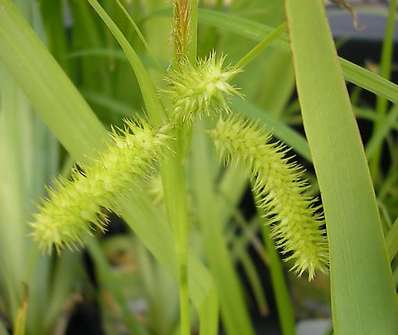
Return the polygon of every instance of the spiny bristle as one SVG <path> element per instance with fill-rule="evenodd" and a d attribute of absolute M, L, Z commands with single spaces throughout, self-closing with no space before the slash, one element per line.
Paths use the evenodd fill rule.
<path fill-rule="evenodd" d="M 95 159 L 83 166 L 84 175 L 75 170 L 72 174 L 72 181 L 60 178 L 54 183 L 54 188 L 49 191 L 48 198 L 42 202 L 39 212 L 34 217 L 32 236 L 41 249 L 50 252 L 53 246 L 59 252 L 62 248 L 67 247 L 74 249 L 82 245 L 84 236 L 97 229 L 104 231 L 106 227 L 106 219 L 102 208 L 111 209 L 116 206 L 115 199 L 121 194 L 125 193 L 132 185 L 150 172 L 156 162 L 167 149 L 169 138 L 163 131 L 155 131 L 143 122 L 126 121 L 124 130 L 119 132 L 113 131 L 111 144 Z"/>
<path fill-rule="evenodd" d="M 231 85 L 229 82 L 232 77 L 240 71 L 230 67 L 223 68 L 225 57 L 221 57 L 217 59 L 215 53 L 211 53 L 209 57 L 202 60 L 198 60 L 196 64 L 192 64 L 187 60 L 182 61 L 180 65 L 174 69 L 170 71 L 166 79 L 168 86 L 163 92 L 169 97 L 172 110 L 172 118 L 177 121 L 188 122 L 193 122 L 195 118 L 201 118 L 205 116 L 210 116 L 219 115 L 223 113 L 229 113 L 230 109 L 227 102 L 227 96 L 240 95 L 238 89 Z"/>
<path fill-rule="evenodd" d="M 294 262 L 292 269 L 299 275 L 307 271 L 309 280 L 313 279 L 317 271 L 324 272 L 328 270 L 328 248 L 323 227 L 323 218 L 318 212 L 319 207 L 314 206 L 315 200 L 306 193 L 308 185 L 303 178 L 303 169 L 285 157 L 285 147 L 280 144 L 270 143 L 271 135 L 267 133 L 257 124 L 238 117 L 230 117 L 226 121 L 220 120 L 217 126 L 211 133 L 213 139 L 222 159 L 228 162 L 241 163 L 249 170 L 257 205 L 263 213 L 270 220 L 272 236 L 281 253 L 289 255 L 285 260 Z"/>

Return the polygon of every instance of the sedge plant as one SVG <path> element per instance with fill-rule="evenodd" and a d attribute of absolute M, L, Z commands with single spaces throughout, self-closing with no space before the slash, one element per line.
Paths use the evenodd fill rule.
<path fill-rule="evenodd" d="M 117 1 L 70 1 L 70 7 L 75 23 L 93 48 L 72 54 L 69 59 L 81 59 L 83 64 L 81 76 L 73 77 L 78 68 L 65 61 L 66 39 L 50 19 L 47 23 L 53 53 L 70 77 L 82 85 L 82 93 L 95 106 L 102 121 L 117 130 L 106 131 L 88 105 L 26 23 L 10 0 L 0 0 L 0 59 L 24 91 L 39 115 L 70 154 L 76 165 L 52 183 L 31 221 L 31 235 L 42 251 L 64 253 L 63 248 L 79 249 L 86 245 L 95 262 L 101 284 L 108 289 L 121 308 L 124 321 L 134 333 L 145 334 L 145 330 L 129 312 L 115 277 L 92 236 L 109 228 L 107 217 L 111 211 L 121 215 L 137 236 L 156 258 L 174 277 L 178 287 L 179 322 L 173 333 L 189 334 L 197 326 L 203 335 L 217 334 L 219 313 L 228 335 L 254 334 L 243 290 L 234 266 L 238 259 L 242 262 L 262 310 L 267 309 L 256 271 L 245 247 L 252 243 L 270 270 L 283 334 L 295 334 L 293 311 L 276 247 L 293 272 L 312 281 L 318 273 L 331 273 L 333 319 L 336 334 L 362 334 L 371 329 L 373 333 L 394 334 L 396 329 L 396 306 L 391 276 L 372 187 L 342 79 L 342 68 L 346 79 L 396 102 L 398 97 L 397 86 L 336 56 L 324 18 L 322 1 L 308 1 L 308 7 L 286 0 L 287 25 L 277 14 L 266 18 L 275 28 L 219 11 L 199 8 L 196 0 L 174 0 L 170 33 L 174 42 L 141 32 L 140 25 L 170 14 L 170 9 L 147 6 L 154 13 L 135 21 L 139 8 L 129 2 Z M 308 142 L 279 119 L 290 95 L 294 80 L 291 57 L 294 61 L 297 84 Z M 230 46 L 214 51 L 223 41 L 215 28 L 255 40 L 257 44 L 241 57 L 232 56 L 237 50 Z M 259 217 L 249 223 L 235 209 L 249 181 Z M 291 148 L 315 164 L 323 205 L 315 196 L 306 172 L 289 152 Z M 287 76 L 283 82 L 260 81 L 253 65 L 264 55 L 269 55 L 265 64 L 268 72 Z M 132 117 L 130 106 L 114 103 L 118 98 L 111 99 L 114 87 L 138 110 L 145 109 L 144 115 Z M 321 74 L 315 73 L 305 61 L 318 59 L 328 80 L 324 86 L 319 85 Z M 203 32 L 215 37 L 215 45 L 199 42 L 198 21 L 206 25 Z M 252 82 L 254 78 L 273 100 L 261 101 Z M 100 81 L 93 78 L 94 63 L 86 58 L 94 55 L 98 58 Z M 312 31 L 317 31 L 309 54 L 303 51 Z M 150 189 L 154 178 L 157 182 L 157 203 L 151 200 Z M 387 249 L 394 255 L 396 240 L 392 230 Z M 300 29 L 312 16 L 317 18 L 320 29 L 307 23 L 308 29 Z M 168 59 L 164 48 L 158 55 L 154 47 L 171 45 L 172 51 Z M 337 128 L 340 134 L 336 149 L 329 140 Z M 263 229 L 265 246 L 250 230 Z M 369 266 L 363 266 L 359 256 L 365 254 L 373 260 Z M 127 66 L 133 70 L 136 82 L 125 78 Z M 246 233 L 238 238 L 233 232 L 235 223 Z M 364 222 L 356 241 L 353 234 L 358 230 L 358 217 Z M 350 192 L 351 186 L 360 189 L 361 196 L 356 197 Z M 16 329 L 23 329 L 24 317 L 17 314 L 15 320 L 22 320 Z M 273 112 L 264 113 L 251 100 Z M 119 117 L 105 111 L 108 107 L 119 112 Z M 117 81 L 109 82 L 113 70 L 117 72 Z M 383 188 L 383 195 L 391 194 L 391 185 Z M 102 37 L 106 42 L 107 50 L 100 49 Z M 350 174 L 343 166 L 356 166 Z M 395 183 L 393 170 L 388 184 Z M 21 303 L 21 310 L 26 309 L 25 298 Z M 103 24 L 96 21 L 94 14 L 98 14 Z M 244 2 L 236 1 L 237 11 Z M 213 7 L 219 9 L 224 5 L 220 2 Z M 374 138 L 384 139 L 384 132 Z M 14 58 L 6 50 L 15 51 Z M 329 121 L 325 125 L 319 115 Z M 385 131 L 378 123 L 378 132 Z M 199 248 L 191 241 L 198 240 Z M 318 41 L 324 48 L 316 48 Z"/>
<path fill-rule="evenodd" d="M 241 70 L 235 67 L 223 68 L 224 58 L 213 53 L 204 60 L 190 60 L 181 41 L 185 41 L 189 46 L 190 37 L 179 36 L 178 34 L 189 34 L 192 22 L 185 20 L 186 11 L 193 11 L 185 2 L 176 2 L 176 25 L 185 24 L 189 26 L 176 29 L 176 61 L 166 77 L 166 88 L 162 92 L 165 98 L 169 119 L 163 126 L 170 128 L 169 135 L 177 142 L 188 141 L 185 131 L 197 120 L 205 117 L 212 118 L 221 118 L 212 136 L 221 155 L 226 160 L 247 161 L 247 171 L 253 181 L 253 190 L 258 200 L 258 205 L 265 215 L 271 215 L 272 235 L 284 254 L 292 254 L 286 259 L 294 261 L 292 267 L 300 275 L 307 271 L 309 279 L 313 279 L 316 271 L 326 271 L 328 262 L 327 247 L 320 214 L 316 213 L 319 208 L 313 207 L 313 201 L 305 192 L 305 181 L 300 170 L 285 157 L 282 146 L 267 144 L 270 135 L 256 125 L 231 117 L 226 122 L 222 121 L 223 117 L 233 114 L 228 105 L 228 97 L 240 93 L 231 83 L 231 79 Z M 130 124 L 132 134 L 125 133 L 121 137 L 116 135 L 107 152 L 101 154 L 95 163 L 83 169 L 83 174 L 75 172 L 71 182 L 61 180 L 57 182 L 54 190 L 50 192 L 49 199 L 44 202 L 33 224 L 35 238 L 41 246 L 48 250 L 54 245 L 58 250 L 63 246 L 73 247 L 81 243 L 82 235 L 89 233 L 92 228 L 106 229 L 100 208 L 105 208 L 116 211 L 118 206 L 113 202 L 114 194 L 136 187 L 133 182 L 134 177 L 142 177 L 155 159 L 159 161 L 167 148 L 162 142 L 161 135 L 144 126 L 142 131 Z M 187 335 L 189 327 L 187 296 L 186 286 L 188 282 L 186 266 L 186 246 L 187 222 L 179 221 L 175 227 L 179 239 L 177 243 L 180 265 L 181 333 Z M 180 153 L 176 152 L 176 159 L 171 155 L 171 165 L 181 166 Z M 180 220 L 181 214 L 169 207 L 169 218 Z M 94 0 L 91 5 L 104 17 L 108 17 Z M 167 185 L 168 176 L 166 171 L 166 187 L 175 187 L 175 185 Z M 170 146 L 178 151 L 181 144 Z"/>

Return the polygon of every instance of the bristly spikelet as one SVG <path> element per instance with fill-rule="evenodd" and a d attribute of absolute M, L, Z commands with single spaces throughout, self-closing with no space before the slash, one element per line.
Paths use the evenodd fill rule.
<path fill-rule="evenodd" d="M 177 121 L 188 122 L 192 122 L 196 117 L 201 118 L 205 116 L 212 116 L 230 112 L 227 100 L 227 96 L 240 95 L 239 90 L 229 83 L 230 79 L 240 71 L 238 69 L 230 67 L 223 67 L 225 57 L 217 58 L 213 51 L 207 59 L 199 60 L 196 64 L 192 64 L 187 60 L 182 61 L 180 65 L 170 71 L 166 78 L 167 88 L 162 91 L 169 97 L 172 108 L 172 118 Z"/>
<path fill-rule="evenodd" d="M 217 126 L 211 133 L 219 153 L 226 162 L 230 161 L 243 164 L 249 170 L 258 207 L 262 210 L 272 224 L 271 228 L 272 236 L 282 254 L 291 254 L 285 260 L 292 260 L 294 264 L 292 268 L 299 276 L 307 270 L 309 280 L 313 279 L 316 271 L 326 272 L 328 267 L 328 248 L 324 230 L 322 216 L 318 213 L 319 207 L 314 206 L 315 200 L 306 193 L 308 187 L 303 178 L 303 170 L 285 156 L 286 148 L 280 144 L 270 143 L 271 136 L 255 123 L 244 120 L 237 117 L 231 117 L 225 121 L 220 120 Z"/>
<path fill-rule="evenodd" d="M 159 159 L 167 148 L 169 137 L 165 135 L 163 130 L 157 131 L 151 129 L 146 123 L 126 121 L 126 128 L 119 133 L 113 131 L 111 143 L 97 158 L 84 166 L 84 176 L 77 171 L 73 172 L 71 181 L 64 179 L 57 180 L 53 189 L 49 191 L 48 199 L 44 200 L 39 211 L 35 216 L 32 224 L 33 230 L 32 236 L 42 250 L 51 251 L 53 245 L 58 252 L 64 247 L 76 248 L 82 245 L 82 239 L 93 230 L 97 229 L 104 230 L 106 225 L 106 220 L 102 208 L 113 209 L 116 205 L 116 197 L 121 195 L 142 177 L 147 175 L 154 165 L 155 161 Z"/>

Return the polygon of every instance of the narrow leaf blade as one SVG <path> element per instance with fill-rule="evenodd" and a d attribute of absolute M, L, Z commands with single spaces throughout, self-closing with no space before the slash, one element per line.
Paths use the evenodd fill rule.
<path fill-rule="evenodd" d="M 374 192 L 362 144 L 327 21 L 323 1 L 305 0 L 299 1 L 285 0 L 291 44 L 295 68 L 297 85 L 304 123 L 318 179 L 324 206 L 329 240 L 330 256 L 332 305 L 335 334 L 398 334 L 398 319 L 396 298 L 382 233 Z M 318 66 L 314 72 L 314 64 Z"/>

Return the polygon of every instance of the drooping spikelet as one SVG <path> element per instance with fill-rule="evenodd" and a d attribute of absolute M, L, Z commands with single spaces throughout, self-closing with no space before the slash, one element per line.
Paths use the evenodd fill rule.
<path fill-rule="evenodd" d="M 239 95 L 238 89 L 231 85 L 228 81 L 240 71 L 230 67 L 222 68 L 226 57 L 221 57 L 217 59 L 215 53 L 211 53 L 209 57 L 198 61 L 197 64 L 192 64 L 187 60 L 183 61 L 179 66 L 170 71 L 166 79 L 168 86 L 163 92 L 169 97 L 172 108 L 172 116 L 174 120 L 185 122 L 192 122 L 196 117 L 201 118 L 205 116 L 211 116 L 229 112 L 230 110 L 227 101 L 227 96 Z"/>
<path fill-rule="evenodd" d="M 282 254 L 290 254 L 285 260 L 292 260 L 294 264 L 292 268 L 299 276 L 307 270 L 309 279 L 313 279 L 316 271 L 326 272 L 328 265 L 328 248 L 324 230 L 322 217 L 318 212 L 319 207 L 314 206 L 314 199 L 306 193 L 307 188 L 306 183 L 303 179 L 303 170 L 285 156 L 286 148 L 280 144 L 270 143 L 271 136 L 255 123 L 247 121 L 237 117 L 231 117 L 225 121 L 220 120 L 217 126 L 212 132 L 212 137 L 221 156 L 226 162 L 230 161 L 243 164 L 249 171 L 252 180 L 253 190 L 258 206 L 268 218 L 271 225 L 272 237 Z"/>
<path fill-rule="evenodd" d="M 82 239 L 93 230 L 97 229 L 104 230 L 106 225 L 106 220 L 101 208 L 113 209 L 116 205 L 115 198 L 126 191 L 141 177 L 147 175 L 156 161 L 166 149 L 169 138 L 163 131 L 155 131 L 144 123 L 127 121 L 125 129 L 118 133 L 113 131 L 111 143 L 97 158 L 83 167 L 84 175 L 75 170 L 72 175 L 72 180 L 58 179 L 53 188 L 49 192 L 48 198 L 42 202 L 40 210 L 35 216 L 32 224 L 33 230 L 33 238 L 43 250 L 50 251 L 53 245 L 59 252 L 63 247 L 76 248 L 82 245 Z"/>

